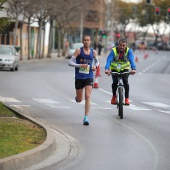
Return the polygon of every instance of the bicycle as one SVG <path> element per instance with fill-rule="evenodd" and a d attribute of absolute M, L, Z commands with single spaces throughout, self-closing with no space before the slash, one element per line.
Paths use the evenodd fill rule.
<path fill-rule="evenodd" d="M 122 78 L 123 75 L 126 74 L 130 75 L 130 72 L 121 72 L 123 73 L 115 72 L 109 72 L 113 75 L 118 75 L 118 81 L 116 94 L 117 98 L 117 100 L 116 104 L 117 102 L 118 116 L 120 116 L 120 119 L 123 119 L 123 108 L 125 97 L 125 91 Z"/>

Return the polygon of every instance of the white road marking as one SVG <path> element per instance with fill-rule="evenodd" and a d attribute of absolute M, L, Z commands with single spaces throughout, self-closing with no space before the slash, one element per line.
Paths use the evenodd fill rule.
<path fill-rule="evenodd" d="M 83 100 L 79 103 L 77 104 L 83 104 L 84 105 L 85 104 L 85 100 Z M 99 105 L 93 102 L 91 102 L 91 105 Z M 73 101 L 71 102 L 78 103 L 74 100 L 70 99 L 70 101 Z"/>
<path fill-rule="evenodd" d="M 130 104 L 130 105 L 126 107 L 126 108 L 134 110 L 152 110 L 150 109 L 136 106 L 132 104 Z"/>
<path fill-rule="evenodd" d="M 51 106 L 49 107 L 56 108 L 66 108 L 70 109 L 72 107 L 68 106 Z"/>
<path fill-rule="evenodd" d="M 9 106 L 15 107 L 21 109 L 19 108 L 26 107 L 31 107 L 31 105 L 11 105 Z"/>
<path fill-rule="evenodd" d="M 45 99 L 37 98 L 33 98 L 33 100 L 34 100 L 41 103 L 48 104 L 59 104 L 59 102 L 57 102 L 51 99 Z"/>
<path fill-rule="evenodd" d="M 33 98 L 33 100 L 38 101 L 36 102 L 42 103 L 50 107 L 55 108 L 64 108 L 69 109 L 72 107 L 68 106 L 59 106 L 60 102 L 55 101 L 51 99 L 45 99 L 37 98 Z M 165 103 L 155 102 L 141 102 L 143 103 L 157 108 L 161 108 L 170 109 L 170 105 L 164 104 Z M 4 97 L 0 96 L 0 101 L 5 102 L 19 102 L 17 103 L 22 102 L 12 97 Z M 143 110 L 147 111 L 148 110 L 152 110 L 150 109 L 136 106 L 132 104 L 130 104 L 130 106 L 125 107 L 132 110 Z M 92 107 L 92 109 L 97 109 L 110 110 L 114 108 L 112 107 Z M 11 105 L 9 106 L 15 107 L 19 109 L 21 109 L 23 107 L 32 107 L 29 105 Z M 170 110 L 157 110 L 164 113 L 170 114 Z M 98 89 L 108 94 L 112 95 L 113 94 L 100 88 Z M 99 104 L 92 102 L 91 103 L 92 106 L 96 106 Z M 85 100 L 84 99 L 80 104 L 84 105 L 85 104 Z M 75 103 L 76 103 L 75 100 L 69 100 L 71 101 Z M 108 103 L 110 103 L 110 101 L 105 101 Z"/>
<path fill-rule="evenodd" d="M 112 93 L 107 91 L 100 88 L 99 89 L 99 90 L 111 95 L 112 95 Z"/>
<path fill-rule="evenodd" d="M 0 96 L 0 101 L 5 102 L 19 102 L 21 101 L 14 99 L 16 98 L 10 97 L 4 97 Z"/>
<path fill-rule="evenodd" d="M 170 114 L 170 111 L 158 110 L 161 112 L 165 113 Z"/>
<path fill-rule="evenodd" d="M 108 110 L 112 110 L 114 108 L 106 107 L 90 107 L 93 109 L 99 109 Z"/>
<path fill-rule="evenodd" d="M 38 101 L 36 102 L 42 103 L 50 107 L 55 108 L 64 108 L 69 109 L 72 107 L 68 106 L 61 106 L 57 105 L 61 103 L 56 101 L 55 101 L 51 99 L 43 99 L 37 98 L 33 98 L 33 100 Z"/>
<path fill-rule="evenodd" d="M 144 73 L 145 72 L 156 65 L 156 64 L 160 62 L 160 60 L 157 61 L 144 69 L 142 72 Z M 140 74 L 142 74 L 141 71 Z"/>
<path fill-rule="evenodd" d="M 159 108 L 170 108 L 170 105 L 165 104 L 157 102 L 142 102 L 142 103 L 152 106 Z"/>
<path fill-rule="evenodd" d="M 140 107 L 138 107 L 134 105 L 130 104 L 131 105 L 126 107 L 126 108 L 134 110 L 149 110 L 151 109 Z M 112 95 L 113 94 L 109 92 L 100 88 L 99 89 L 99 90 L 105 93 Z M 111 102 L 109 101 L 105 101 L 109 103 Z M 132 102 L 131 99 L 130 102 Z"/>
<path fill-rule="evenodd" d="M 132 104 L 128 105 L 130 106 L 124 106 L 127 108 L 133 110 L 152 110 L 150 109 L 136 106 Z M 109 101 L 105 101 L 109 103 L 111 102 Z M 130 102 L 132 102 L 131 100 Z"/>

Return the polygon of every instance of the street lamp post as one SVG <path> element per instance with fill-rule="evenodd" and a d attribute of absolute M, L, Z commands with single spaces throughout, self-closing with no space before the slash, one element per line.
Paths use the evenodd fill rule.
<path fill-rule="evenodd" d="M 80 43 L 82 41 L 83 37 L 83 13 L 81 13 L 80 22 Z"/>
<path fill-rule="evenodd" d="M 111 21 L 109 21 L 110 11 L 110 6 L 111 0 L 105 0 L 106 8 L 105 22 L 105 31 L 107 36 L 109 22 Z M 106 35 L 105 42 L 105 46 L 104 51 L 106 54 L 107 50 L 107 37 Z"/>

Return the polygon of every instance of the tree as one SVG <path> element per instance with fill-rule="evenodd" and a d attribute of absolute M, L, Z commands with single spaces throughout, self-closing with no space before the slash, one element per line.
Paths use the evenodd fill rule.
<path fill-rule="evenodd" d="M 10 18 L 6 17 L 0 17 L 0 32 L 1 32 L 10 24 L 11 20 Z M 5 11 L 5 7 L 3 6 L 4 4 L 7 0 L 0 0 L 0 11 Z"/>
<path fill-rule="evenodd" d="M 21 8 L 23 0 L 8 0 L 7 3 L 8 8 L 7 9 L 7 14 L 10 18 L 14 19 L 15 23 L 14 33 L 13 40 L 13 45 L 17 45 L 16 42 L 17 33 L 19 18 L 19 16 L 22 12 L 22 8 Z"/>
<path fill-rule="evenodd" d="M 68 31 L 71 26 L 72 28 L 72 23 L 74 23 L 78 25 L 77 23 L 80 23 L 80 18 L 82 19 L 84 19 L 79 16 L 85 16 L 87 11 L 83 9 L 87 9 L 87 5 L 88 6 L 91 4 L 90 1 L 83 2 L 85 1 L 81 0 L 71 0 L 73 1 L 67 0 L 58 0 L 58 2 L 53 14 L 56 16 L 56 26 L 58 30 L 57 29 L 58 35 L 58 56 L 59 58 L 61 54 L 60 49 L 61 51 L 61 47 L 63 47 L 63 55 L 65 55 L 64 37 L 65 39 L 67 32 Z"/>
<path fill-rule="evenodd" d="M 126 39 L 128 36 L 127 31 L 127 27 L 130 22 L 131 24 L 132 18 L 134 18 L 133 12 L 134 14 L 133 8 L 134 4 L 133 6 L 132 3 L 128 3 L 123 1 L 118 1 L 112 0 L 110 6 L 111 4 L 109 20 L 111 20 L 111 30 L 116 33 L 114 34 L 117 35 L 118 33 L 122 33 Z M 130 33 L 130 30 L 129 31 Z"/>
<path fill-rule="evenodd" d="M 144 27 L 148 27 L 148 26 L 152 27 L 155 37 L 155 41 L 156 43 L 159 37 L 162 38 L 167 27 L 165 24 L 166 21 L 167 22 L 166 9 L 169 4 L 170 7 L 170 2 L 167 0 L 162 1 L 156 0 L 154 0 L 152 5 L 146 5 L 144 1 L 138 4 L 139 7 L 141 12 L 139 19 L 138 17 L 138 22 L 140 26 Z M 155 11 L 156 7 L 160 8 L 160 15 L 155 15 Z M 158 30 L 165 30 L 162 33 Z"/>

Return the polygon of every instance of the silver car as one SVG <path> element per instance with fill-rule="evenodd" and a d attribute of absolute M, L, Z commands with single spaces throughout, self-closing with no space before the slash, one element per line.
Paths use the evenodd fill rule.
<path fill-rule="evenodd" d="M 18 53 L 16 49 L 16 46 L 10 45 L 0 45 L 0 68 L 9 68 L 11 71 L 18 70 L 19 64 L 19 57 Z"/>
<path fill-rule="evenodd" d="M 73 43 L 71 47 L 68 49 L 68 53 L 67 57 L 70 58 L 71 58 L 74 53 L 76 49 L 83 47 L 84 44 L 82 43 Z"/>

